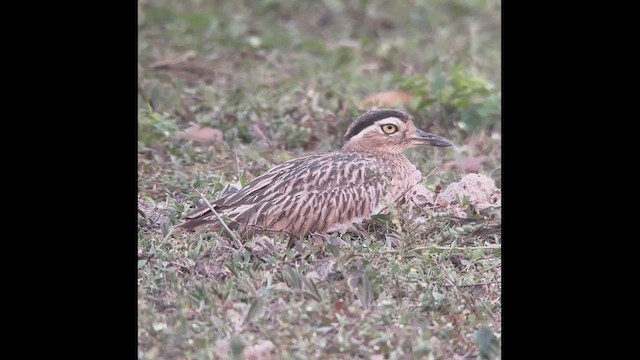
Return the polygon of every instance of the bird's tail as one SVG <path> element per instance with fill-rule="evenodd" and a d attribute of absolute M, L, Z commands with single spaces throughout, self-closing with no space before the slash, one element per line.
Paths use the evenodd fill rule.
<path fill-rule="evenodd" d="M 189 230 L 194 230 L 201 226 L 206 225 L 213 230 L 219 230 L 220 226 L 219 222 L 216 216 L 212 212 L 209 206 L 203 206 L 184 216 L 184 222 L 177 227 L 182 228 Z"/>

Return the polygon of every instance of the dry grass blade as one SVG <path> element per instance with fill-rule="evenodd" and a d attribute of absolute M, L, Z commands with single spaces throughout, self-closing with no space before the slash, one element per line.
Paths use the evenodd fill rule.
<path fill-rule="evenodd" d="M 374 298 L 373 289 L 373 283 L 365 273 L 362 273 L 362 280 L 361 285 L 359 288 L 359 294 L 362 304 L 365 309 L 370 309 L 373 303 Z"/>
<path fill-rule="evenodd" d="M 283 270 L 282 274 L 286 283 L 292 288 L 297 290 L 301 290 L 303 289 L 303 285 L 302 280 L 303 276 L 300 275 L 297 270 L 290 266 L 288 266 Z"/>
<path fill-rule="evenodd" d="M 315 283 L 312 279 L 310 279 L 305 276 L 301 276 L 300 278 L 304 284 L 304 289 L 305 295 L 306 295 L 310 297 L 316 301 L 321 302 L 322 300 L 322 296 L 321 296 Z"/>
<path fill-rule="evenodd" d="M 243 245 L 239 238 L 236 235 L 227 225 L 226 223 L 204 196 L 196 188 L 195 192 L 196 191 L 218 220 L 222 225 L 229 235 L 231 237 L 238 247 L 238 249 L 242 249 Z"/>
<path fill-rule="evenodd" d="M 264 307 L 264 301 L 263 301 L 258 297 L 256 297 L 252 303 L 248 311 L 244 321 L 245 324 L 254 320 L 262 311 Z"/>

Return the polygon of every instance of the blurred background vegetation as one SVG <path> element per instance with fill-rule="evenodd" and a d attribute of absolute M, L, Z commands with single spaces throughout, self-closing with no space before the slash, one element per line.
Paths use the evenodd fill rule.
<path fill-rule="evenodd" d="M 500 0 L 417 0 L 398 2 L 365 0 L 323 1 L 266 0 L 262 1 L 195 1 L 140 0 L 139 5 L 139 141 L 141 154 L 160 148 L 171 154 L 184 154 L 186 162 L 225 162 L 211 154 L 200 154 L 174 134 L 195 124 L 222 132 L 222 148 L 242 149 L 242 145 L 252 145 L 252 149 L 266 149 L 277 157 L 270 161 L 280 161 L 307 151 L 322 152 L 339 149 L 344 131 L 352 119 L 373 105 L 388 106 L 399 105 L 415 115 L 418 126 L 456 140 L 458 159 L 490 155 L 489 170 L 499 168 L 499 141 L 501 117 Z M 292 151 L 291 155 L 277 156 L 278 150 Z M 262 155 L 253 153 L 254 160 Z"/>

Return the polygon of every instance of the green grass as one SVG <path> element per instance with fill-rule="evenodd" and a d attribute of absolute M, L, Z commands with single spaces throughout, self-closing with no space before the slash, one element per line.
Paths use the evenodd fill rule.
<path fill-rule="evenodd" d="M 420 128 L 452 139 L 456 148 L 410 151 L 407 155 L 428 177 L 424 183 L 430 190 L 459 180 L 463 174 L 459 169 L 445 170 L 439 165 L 468 158 L 487 157 L 480 173 L 493 177 L 500 186 L 500 75 L 500 2 L 493 0 L 453 1 L 439 0 L 398 2 L 372 1 L 162 1 L 140 0 L 139 5 L 139 291 L 139 359 L 288 358 L 452 359 L 457 358 L 500 358 L 501 325 L 501 237 L 493 222 L 477 216 L 462 224 L 444 213 L 419 222 L 406 219 L 389 232 L 378 225 L 366 238 L 344 235 L 342 247 L 310 239 L 303 244 L 302 254 L 286 249 L 287 241 L 279 238 L 255 240 L 240 249 L 223 233 L 182 234 L 171 230 L 202 193 L 213 200 L 228 183 L 246 183 L 276 164 L 304 154 L 337 150 L 351 120 L 367 109 L 361 102 L 368 96 L 388 90 L 407 91 L 415 97 L 403 107 L 414 115 Z M 222 130 L 224 141 L 208 145 L 177 136 L 193 124 Z"/>

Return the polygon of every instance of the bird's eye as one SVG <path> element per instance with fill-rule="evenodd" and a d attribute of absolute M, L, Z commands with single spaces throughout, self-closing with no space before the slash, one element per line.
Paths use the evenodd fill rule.
<path fill-rule="evenodd" d="M 385 134 L 392 134 L 398 131 L 398 127 L 396 125 L 392 124 L 388 124 L 380 126 Z"/>

